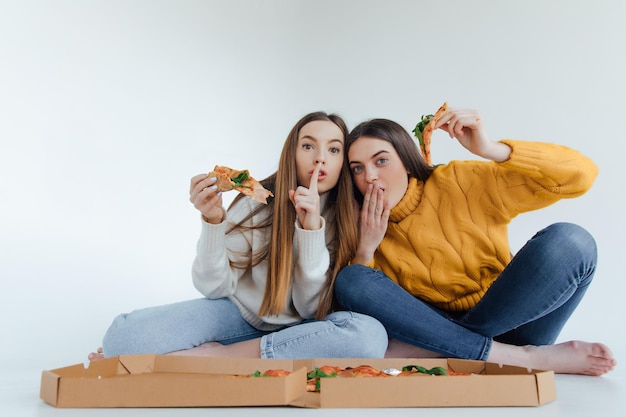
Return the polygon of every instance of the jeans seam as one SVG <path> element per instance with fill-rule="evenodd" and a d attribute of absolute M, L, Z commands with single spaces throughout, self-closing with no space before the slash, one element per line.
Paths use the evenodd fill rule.
<path fill-rule="evenodd" d="M 338 329 L 343 329 L 356 319 L 354 313 L 347 311 L 343 311 L 343 313 L 347 313 L 348 317 L 342 318 L 340 320 L 334 319 L 328 319 L 326 320 L 334 325 L 331 327 L 327 327 L 322 330 L 300 335 L 279 342 L 281 346 L 287 346 L 300 343 L 306 339 L 317 338 L 321 335 L 335 332 Z M 270 359 L 275 359 L 275 349 L 278 345 L 274 343 L 274 336 L 278 331 L 263 335 L 260 342 L 260 354 L 261 358 Z"/>

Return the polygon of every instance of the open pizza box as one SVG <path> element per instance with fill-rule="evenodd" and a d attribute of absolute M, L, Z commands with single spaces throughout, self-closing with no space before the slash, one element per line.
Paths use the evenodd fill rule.
<path fill-rule="evenodd" d="M 42 372 L 40 398 L 47 403 L 58 408 L 131 407 L 228 407 L 251 406 L 290 406 L 311 408 L 428 407 L 478 406 L 537 406 L 554 400 L 556 395 L 553 371 L 529 371 L 523 368 L 496 365 L 483 362 L 448 359 L 329 359 L 285 360 L 238 358 L 214 358 L 159 355 L 123 355 L 93 362 L 87 368 L 82 364 Z M 456 372 L 471 373 L 463 376 L 425 376 L 369 378 L 321 378 L 319 392 L 307 392 L 307 371 L 325 365 L 348 367 L 370 365 L 379 369 L 392 368 L 400 369 L 408 365 L 418 365 L 428 368 L 443 366 Z M 257 371 L 263 372 L 270 369 L 281 369 L 292 371 L 289 375 L 280 377 L 240 378 L 233 375 L 249 375 Z"/>
<path fill-rule="evenodd" d="M 306 392 L 306 370 L 302 368 L 285 377 L 247 378 L 237 378 L 232 375 L 249 375 L 258 370 L 277 369 L 292 370 L 293 360 L 268 360 L 245 358 L 215 358 L 161 355 L 121 355 L 114 357 L 91 362 L 87 368 L 82 364 L 42 372 L 40 396 L 46 403 L 59 408 L 139 407 L 197 407 L 286 405 Z"/>
<path fill-rule="evenodd" d="M 379 369 L 391 368 L 401 370 L 404 366 L 417 365 L 425 368 L 442 367 L 457 373 L 470 374 L 453 376 L 417 375 L 408 377 L 364 378 L 320 378 L 320 392 L 308 392 L 290 404 L 294 406 L 313 408 L 427 407 L 537 406 L 556 400 L 556 392 L 554 376 L 553 371 L 539 371 L 510 366 L 501 366 L 476 360 L 443 359 L 316 359 L 299 363 L 311 369 L 325 365 L 345 367 L 356 367 L 362 365 L 369 365 Z"/>

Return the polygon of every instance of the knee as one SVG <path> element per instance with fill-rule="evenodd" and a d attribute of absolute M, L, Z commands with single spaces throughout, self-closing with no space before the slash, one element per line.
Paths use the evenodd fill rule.
<path fill-rule="evenodd" d="M 567 251 L 571 256 L 579 259 L 585 263 L 595 265 L 597 258 L 597 245 L 594 237 L 584 228 L 578 225 L 571 223 L 565 223 L 556 223 L 544 229 L 547 234 L 554 236 L 555 246 L 561 251 Z"/>
<path fill-rule="evenodd" d="M 355 291 L 361 286 L 360 282 L 367 273 L 371 269 L 359 264 L 354 264 L 343 268 L 336 277 L 334 289 L 335 295 L 340 302 L 350 296 L 354 295 Z"/>
<path fill-rule="evenodd" d="M 102 344 L 103 353 L 105 357 L 110 357 L 130 353 L 127 344 L 130 339 L 127 333 L 125 324 L 127 314 L 120 314 L 115 318 L 103 337 Z"/>
<path fill-rule="evenodd" d="M 341 328 L 345 333 L 350 342 L 346 347 L 345 356 L 359 358 L 380 358 L 384 357 L 388 343 L 388 336 L 384 327 L 379 321 L 372 317 L 357 313 L 346 311 L 341 311 L 330 314 L 329 318 L 336 326 Z"/>
<path fill-rule="evenodd" d="M 353 265 L 349 265 L 341 269 L 336 278 L 336 285 L 341 287 L 343 289 L 347 287 L 351 286 L 351 282 L 357 279 L 359 275 L 359 270 L 364 266 L 357 264 Z"/>

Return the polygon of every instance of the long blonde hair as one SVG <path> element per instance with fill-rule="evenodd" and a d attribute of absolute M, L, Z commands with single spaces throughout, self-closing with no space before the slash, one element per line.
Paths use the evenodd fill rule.
<path fill-rule="evenodd" d="M 297 122 L 288 135 L 282 150 L 277 172 L 259 182 L 274 194 L 275 198 L 270 198 L 267 205 L 261 205 L 249 214 L 237 224 L 231 227 L 227 233 L 238 227 L 247 227 L 242 224 L 262 211 L 267 211 L 266 218 L 253 228 L 272 228 L 270 242 L 253 255 L 250 266 L 254 266 L 267 258 L 268 270 L 264 298 L 258 314 L 264 316 L 278 315 L 285 308 L 289 289 L 293 280 L 293 250 L 296 214 L 288 194 L 289 190 L 297 189 L 296 152 L 300 130 L 308 123 L 319 120 L 332 122 L 339 127 L 343 134 L 344 140 L 348 135 L 348 129 L 342 118 L 337 115 L 323 112 L 315 112 L 306 115 Z M 329 191 L 321 214 L 326 219 L 326 227 L 334 231 L 334 236 L 329 244 L 330 262 L 325 284 L 320 296 L 316 319 L 322 319 L 334 308 L 333 293 L 335 278 L 341 268 L 347 265 L 354 255 L 357 246 L 358 232 L 354 205 L 352 181 L 347 161 L 347 154 L 344 149 L 344 161 L 338 183 Z M 238 195 L 231 204 L 235 204 L 244 195 Z M 275 223 L 281 227 L 272 227 Z"/>

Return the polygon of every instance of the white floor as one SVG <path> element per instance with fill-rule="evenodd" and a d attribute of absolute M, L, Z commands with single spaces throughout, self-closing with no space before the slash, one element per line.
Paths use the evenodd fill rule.
<path fill-rule="evenodd" d="M 456 417 L 477 416 L 483 417 L 496 416 L 562 416 L 566 417 L 591 416 L 626 416 L 626 374 L 615 373 L 600 378 L 564 375 L 556 375 L 557 401 L 538 407 L 502 408 L 442 408 L 396 409 L 392 410 L 394 416 L 441 416 L 452 415 Z M 36 416 L 48 417 L 57 416 L 113 416 L 120 417 L 155 416 L 239 416 L 253 412 L 255 416 L 356 416 L 355 409 L 329 409 L 319 410 L 284 407 L 244 408 L 214 408 L 209 410 L 205 408 L 155 409 L 58 409 L 50 406 L 39 399 L 40 374 L 36 372 L 23 372 L 14 374 L 2 372 L 0 376 L 0 415 L 9 417 Z M 380 409 L 359 409 L 358 416 L 379 416 Z M 391 411 L 386 409 L 385 415 Z"/>

